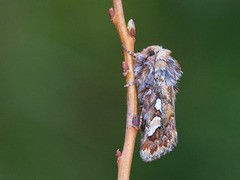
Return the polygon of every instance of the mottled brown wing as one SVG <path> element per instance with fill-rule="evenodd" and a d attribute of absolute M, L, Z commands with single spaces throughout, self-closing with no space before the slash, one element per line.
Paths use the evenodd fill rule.
<path fill-rule="evenodd" d="M 142 121 L 142 135 L 140 153 L 141 158 L 145 161 L 151 161 L 159 158 L 172 150 L 177 144 L 177 133 L 175 123 L 175 95 L 177 91 L 176 84 L 180 77 L 182 72 L 180 67 L 176 60 L 173 59 L 170 55 L 171 51 L 163 48 L 160 46 L 150 46 L 142 51 L 141 53 L 137 53 L 135 61 L 134 70 L 138 92 L 138 96 L 140 109 L 140 117 Z"/>
<path fill-rule="evenodd" d="M 175 93 L 173 87 L 168 87 L 163 84 L 162 87 L 156 90 L 155 98 L 155 102 L 153 103 L 148 111 L 142 111 L 142 118 L 146 117 L 149 118 L 142 121 L 146 123 L 143 126 L 140 153 L 141 158 L 145 161 L 151 161 L 159 158 L 172 150 L 177 144 L 177 134 L 175 122 L 174 103 L 175 97 Z"/>

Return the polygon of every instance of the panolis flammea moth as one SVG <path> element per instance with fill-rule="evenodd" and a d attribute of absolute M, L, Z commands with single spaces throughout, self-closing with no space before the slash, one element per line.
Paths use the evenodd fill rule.
<path fill-rule="evenodd" d="M 133 53 L 129 51 L 123 46 L 126 51 L 133 56 L 135 62 L 134 67 L 135 83 L 137 87 L 139 104 L 141 128 L 142 134 L 140 151 L 140 155 L 143 161 L 151 161 L 159 158 L 172 151 L 177 144 L 177 134 L 175 122 L 175 95 L 178 91 L 177 82 L 180 78 L 182 73 L 180 66 L 177 61 L 170 56 L 171 51 L 158 46 L 149 46 L 140 53 Z"/>

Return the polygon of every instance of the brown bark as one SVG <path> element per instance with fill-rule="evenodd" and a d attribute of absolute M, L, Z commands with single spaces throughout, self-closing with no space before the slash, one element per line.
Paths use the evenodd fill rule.
<path fill-rule="evenodd" d="M 132 122 L 134 118 L 137 114 L 137 102 L 136 85 L 131 85 L 127 87 L 127 114 L 126 125 L 124 145 L 122 153 L 118 150 L 116 154 L 117 156 L 118 172 L 118 180 L 129 180 L 132 161 L 136 137 L 138 129 L 132 126 Z M 115 7 L 110 9 L 109 12 L 112 22 L 116 28 L 122 45 L 124 45 L 129 51 L 134 52 L 134 48 L 135 38 L 134 39 L 135 32 L 135 28 L 131 28 L 128 32 L 125 21 L 121 0 L 113 0 L 113 6 Z M 125 51 L 123 49 L 125 62 L 123 64 L 123 72 L 127 70 L 126 76 L 126 84 L 130 84 L 134 82 L 135 78 L 134 77 L 133 65 L 134 65 L 133 61 L 133 57 Z"/>

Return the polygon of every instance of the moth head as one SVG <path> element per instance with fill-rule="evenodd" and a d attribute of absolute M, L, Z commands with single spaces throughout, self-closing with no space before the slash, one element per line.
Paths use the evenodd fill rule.
<path fill-rule="evenodd" d="M 142 52 L 138 53 L 135 54 L 136 62 L 140 63 L 141 64 L 145 62 L 146 61 L 152 60 L 153 61 L 155 59 L 157 51 L 156 52 L 155 48 L 152 48 L 155 46 L 151 46 L 149 47 L 148 47 L 142 50 Z"/>
<path fill-rule="evenodd" d="M 141 64 L 146 62 L 151 64 L 153 65 L 155 60 L 159 61 L 163 61 L 167 62 L 170 56 L 171 51 L 167 49 L 165 49 L 160 46 L 154 45 L 155 46 L 150 46 L 142 50 L 142 52 L 138 53 L 133 53 L 127 49 L 122 45 L 122 46 L 130 55 L 134 56 L 135 63 L 140 65 Z"/>
<path fill-rule="evenodd" d="M 147 60 L 156 60 L 154 59 L 161 60 L 166 60 L 170 55 L 171 51 L 167 49 L 165 49 L 160 46 L 150 46 L 144 49 L 143 50 L 141 53 L 145 58 Z"/>

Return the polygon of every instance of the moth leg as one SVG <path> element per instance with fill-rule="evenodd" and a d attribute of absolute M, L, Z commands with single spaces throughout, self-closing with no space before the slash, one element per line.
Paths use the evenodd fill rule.
<path fill-rule="evenodd" d="M 129 54 L 134 57 L 134 60 L 137 61 L 141 62 L 147 58 L 148 57 L 144 54 L 140 53 L 134 53 L 130 51 L 123 45 L 122 44 L 123 49 Z"/>
<path fill-rule="evenodd" d="M 126 88 L 135 84 L 136 84 L 136 81 L 133 82 L 125 85 L 123 86 Z"/>
<path fill-rule="evenodd" d="M 121 45 L 126 52 L 135 58 L 136 58 L 136 54 L 130 51 L 122 44 L 123 45 Z"/>
<path fill-rule="evenodd" d="M 135 79 L 134 82 L 130 83 L 129 83 L 123 86 L 126 88 L 133 85 L 138 84 L 139 84 L 139 80 L 137 79 Z"/>
<path fill-rule="evenodd" d="M 129 70 L 126 72 L 121 73 L 124 74 L 122 75 L 126 77 L 129 72 Z"/>

